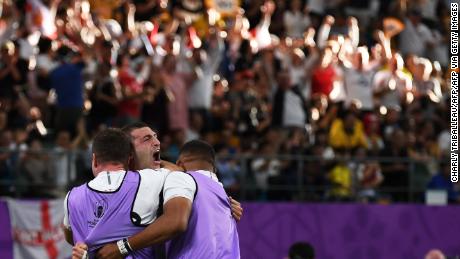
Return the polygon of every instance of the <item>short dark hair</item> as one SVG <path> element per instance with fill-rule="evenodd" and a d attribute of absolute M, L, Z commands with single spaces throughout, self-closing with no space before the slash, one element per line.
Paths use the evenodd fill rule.
<path fill-rule="evenodd" d="M 200 140 L 193 140 L 184 144 L 180 150 L 180 155 L 195 155 L 209 162 L 214 165 L 215 159 L 215 153 L 214 149 L 211 145 L 204 141 Z"/>
<path fill-rule="evenodd" d="M 125 133 L 129 135 L 133 130 L 146 127 L 151 128 L 149 125 L 143 122 L 135 122 L 124 126 L 120 129 Z"/>
<path fill-rule="evenodd" d="M 95 154 L 97 162 L 102 163 L 120 163 L 124 165 L 124 166 L 128 166 L 128 162 L 132 152 L 132 149 L 130 137 L 124 132 L 119 129 L 111 128 L 103 130 L 96 135 L 93 141 L 93 145 L 92 150 L 93 154 Z"/>
<path fill-rule="evenodd" d="M 289 258 L 292 259 L 313 259 L 315 258 L 315 254 L 314 249 L 311 244 L 310 244 L 306 242 L 299 242 L 292 244 L 289 250 Z"/>

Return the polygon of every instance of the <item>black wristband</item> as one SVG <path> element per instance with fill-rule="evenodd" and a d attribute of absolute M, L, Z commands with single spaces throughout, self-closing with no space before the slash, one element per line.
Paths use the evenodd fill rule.
<path fill-rule="evenodd" d="M 127 238 L 124 238 L 123 241 L 123 243 L 125 247 L 128 252 L 128 253 L 132 253 L 133 251 L 129 243 Z"/>

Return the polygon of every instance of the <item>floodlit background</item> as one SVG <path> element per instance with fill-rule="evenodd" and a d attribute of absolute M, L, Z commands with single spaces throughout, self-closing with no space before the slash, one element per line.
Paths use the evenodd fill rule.
<path fill-rule="evenodd" d="M 12 258 L 17 245 L 25 243 L 13 211 L 23 216 L 22 205 L 38 215 L 22 222 L 42 219 L 48 212 L 55 216 L 55 223 L 33 223 L 49 233 L 59 222 L 62 204 L 58 202 L 70 188 L 91 180 L 91 140 L 96 133 L 105 127 L 119 127 L 131 122 L 144 121 L 157 131 L 161 142 L 161 158 L 175 163 L 181 144 L 193 139 L 204 139 L 213 145 L 218 155 L 218 175 L 229 195 L 244 203 L 245 213 L 239 226 L 242 258 L 283 258 L 288 256 L 290 245 L 299 241 L 310 243 L 294 247 L 297 253 L 315 250 L 317 258 L 422 258 L 432 249 L 440 249 L 447 256 L 460 255 L 460 246 L 458 242 L 460 185 L 450 183 L 450 93 L 449 70 L 450 0 L 334 0 L 328 1 L 276 0 L 0 0 L 0 194 L 6 198 L 0 203 L 0 222 L 7 230 L 0 237 L 0 258 Z M 41 240 L 35 248 L 48 250 Z M 60 241 L 57 233 L 49 240 Z"/>

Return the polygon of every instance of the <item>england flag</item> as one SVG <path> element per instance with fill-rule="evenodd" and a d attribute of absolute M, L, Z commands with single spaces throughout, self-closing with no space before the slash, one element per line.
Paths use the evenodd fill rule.
<path fill-rule="evenodd" d="M 59 259 L 70 258 L 72 250 L 72 248 L 65 240 L 62 228 L 61 228 L 64 216 L 63 203 L 63 199 L 53 200 L 48 200 L 26 201 L 9 199 L 8 206 L 10 216 L 13 240 L 13 259 L 41 259 L 45 258 L 54 259 Z"/>

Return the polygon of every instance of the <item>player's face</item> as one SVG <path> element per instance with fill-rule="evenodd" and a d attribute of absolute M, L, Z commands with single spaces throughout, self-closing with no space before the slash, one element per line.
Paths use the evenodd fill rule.
<path fill-rule="evenodd" d="M 144 127 L 142 128 L 136 129 L 131 132 L 131 136 L 133 139 L 133 143 L 135 151 L 135 160 L 136 164 L 135 166 L 137 170 L 146 169 L 146 168 L 155 169 L 160 168 L 160 143 L 157 138 L 157 134 L 153 130 L 148 127 Z"/>

